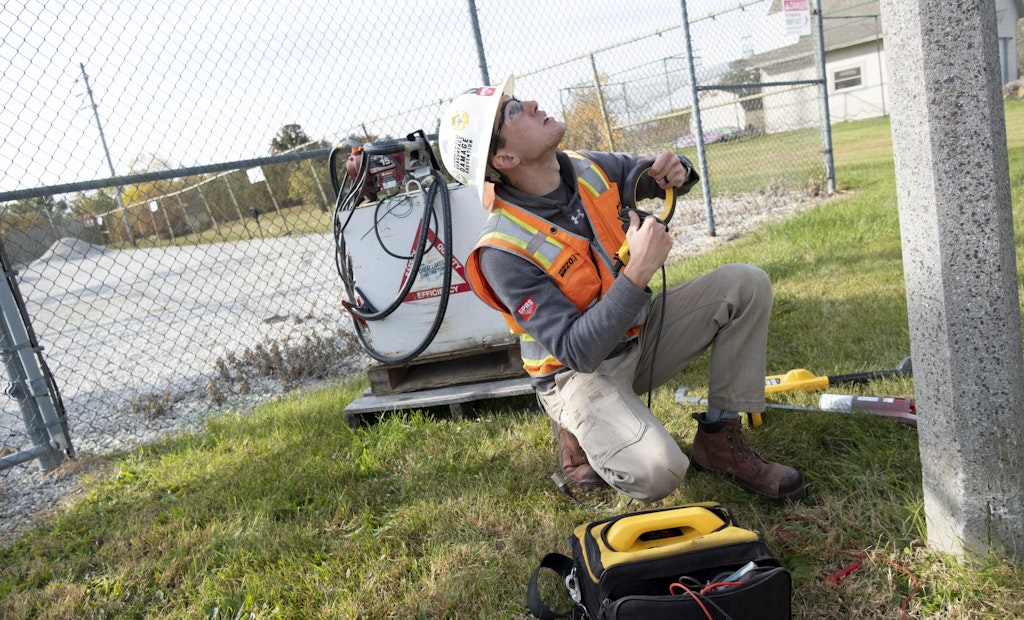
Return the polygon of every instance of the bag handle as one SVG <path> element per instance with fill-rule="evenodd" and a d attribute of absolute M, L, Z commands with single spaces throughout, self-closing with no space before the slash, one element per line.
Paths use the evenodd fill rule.
<path fill-rule="evenodd" d="M 703 506 L 688 506 L 680 508 L 649 513 L 642 519 L 619 519 L 605 530 L 602 535 L 608 547 L 614 551 L 637 551 L 663 545 L 687 541 L 698 537 L 705 536 L 725 527 L 729 524 L 717 514 Z"/>
<path fill-rule="evenodd" d="M 532 614 L 540 620 L 554 620 L 565 618 L 576 620 L 585 617 L 579 613 L 581 607 L 576 607 L 565 613 L 559 614 L 550 609 L 541 598 L 538 587 L 538 577 L 541 570 L 547 568 L 553 571 L 562 577 L 567 578 L 574 573 L 575 566 L 573 560 L 567 556 L 557 553 L 549 553 L 544 557 L 539 565 L 533 572 L 529 581 L 527 593 L 527 603 Z"/>

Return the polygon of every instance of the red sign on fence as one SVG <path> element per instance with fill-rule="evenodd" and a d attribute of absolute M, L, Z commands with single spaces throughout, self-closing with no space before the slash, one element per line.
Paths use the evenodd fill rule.
<path fill-rule="evenodd" d="M 786 34 L 800 36 L 809 35 L 811 31 L 810 23 L 809 0 L 783 0 L 786 23 Z"/>

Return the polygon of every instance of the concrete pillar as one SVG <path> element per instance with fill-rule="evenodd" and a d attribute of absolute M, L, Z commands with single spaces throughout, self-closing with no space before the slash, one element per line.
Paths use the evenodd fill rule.
<path fill-rule="evenodd" d="M 967 557 L 993 550 L 1024 558 L 1024 358 L 1014 245 L 1004 113 L 1001 97 L 995 8 L 993 0 L 881 0 L 890 89 L 892 129 L 920 442 L 928 542 L 936 549 Z"/>

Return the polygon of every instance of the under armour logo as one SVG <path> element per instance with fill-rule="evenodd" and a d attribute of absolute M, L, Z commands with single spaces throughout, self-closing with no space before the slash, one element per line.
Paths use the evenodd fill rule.
<path fill-rule="evenodd" d="M 578 225 L 582 219 L 586 216 L 582 210 L 583 209 L 578 209 L 576 213 L 570 217 L 574 225 Z"/>

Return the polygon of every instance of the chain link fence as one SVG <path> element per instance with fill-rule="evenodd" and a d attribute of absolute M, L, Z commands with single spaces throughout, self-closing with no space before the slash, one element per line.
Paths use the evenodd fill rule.
<path fill-rule="evenodd" d="M 567 120 L 566 148 L 651 152 L 672 148 L 705 165 L 709 197 L 815 193 L 824 183 L 821 103 L 812 38 L 789 35 L 778 1 L 646 0 L 632 3 L 598 0 L 570 8 L 561 3 L 424 0 L 385 6 L 374 2 L 44 2 L 11 0 L 0 7 L 2 84 L 0 232 L 25 309 L 61 399 L 71 440 L 78 455 L 128 448 L 200 423 L 213 411 L 318 381 L 361 372 L 368 360 L 353 339 L 333 256 L 334 192 L 326 157 L 332 148 L 400 137 L 417 130 L 436 135 L 439 116 L 452 96 L 474 85 L 516 74 L 516 92 Z M 32 443 L 13 397 L 0 410 L 0 457 L 24 452 Z M 0 468 L 0 512 L 11 509 L 26 467 Z"/>

